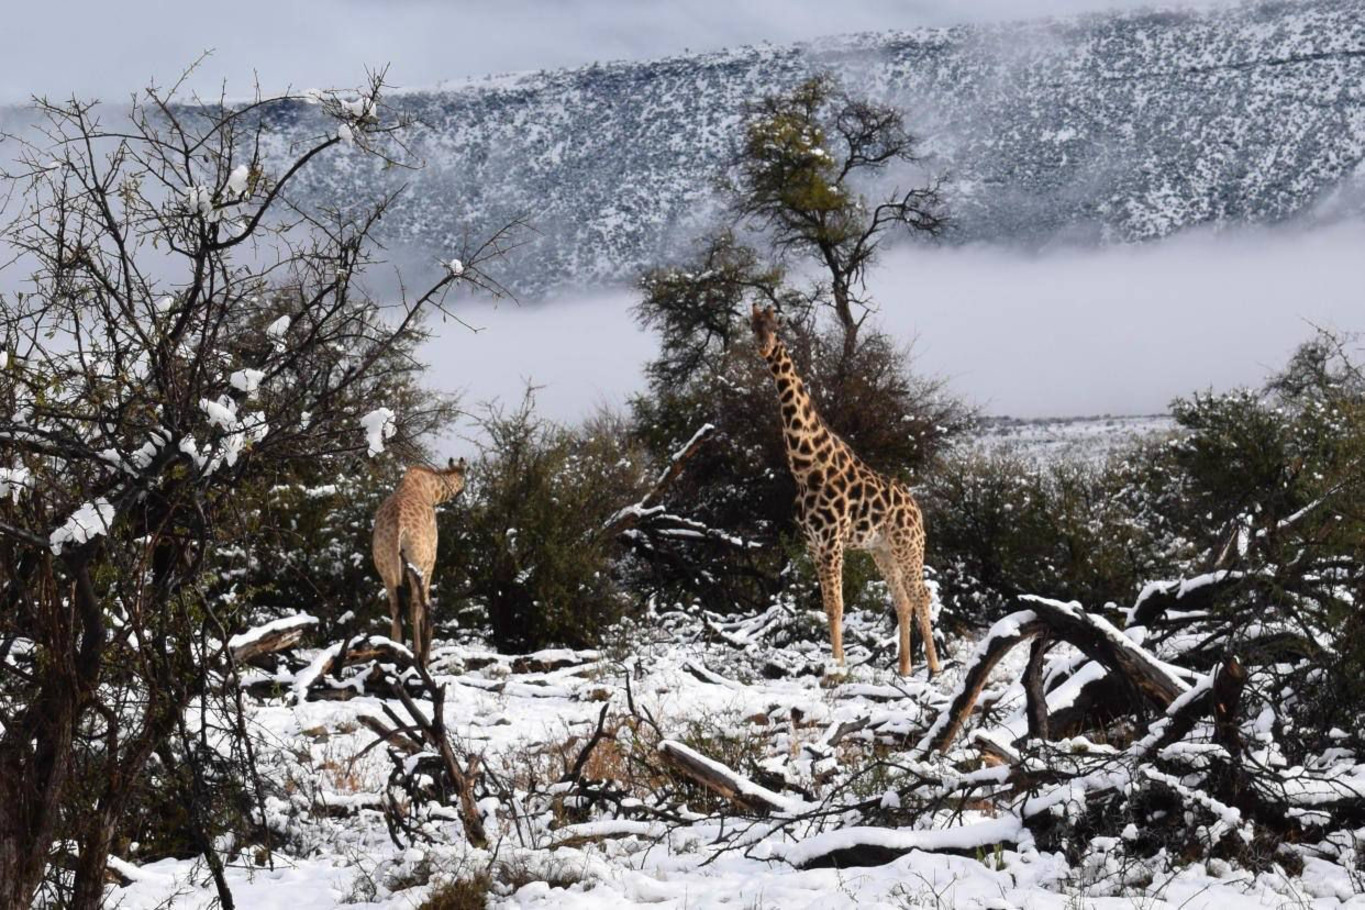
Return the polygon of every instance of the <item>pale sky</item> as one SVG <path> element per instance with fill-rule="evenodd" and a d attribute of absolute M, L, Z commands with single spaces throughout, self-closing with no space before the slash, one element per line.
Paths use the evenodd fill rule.
<path fill-rule="evenodd" d="M 520 70 L 565 67 L 606 60 L 647 58 L 764 42 L 784 43 L 833 34 L 1153 6 L 1137 0 L 713 0 L 281 0 L 241 0 L 215 4 L 158 0 L 73 0 L 58 2 L 7 2 L 0 37 L 0 104 L 21 102 L 36 94 L 121 100 L 151 79 L 168 84 L 207 49 L 214 52 L 193 77 L 191 87 L 215 94 L 225 81 L 232 97 L 247 95 L 257 75 L 267 93 L 293 88 L 354 86 L 363 81 L 365 68 L 391 63 L 390 76 L 397 85 L 428 86 L 449 79 Z M 1168 0 L 1160 6 L 1209 6 L 1219 0 Z"/>
<path fill-rule="evenodd" d="M 1037 255 L 986 248 L 905 249 L 891 254 L 869 281 L 885 308 L 880 321 L 898 337 L 917 340 L 917 368 L 949 378 L 954 391 L 998 414 L 1026 416 L 1161 412 L 1174 394 L 1260 382 L 1311 332 L 1310 322 L 1365 330 L 1359 265 L 1365 230 L 1359 222 L 1312 230 L 1288 229 L 1185 235 L 1151 244 Z M 234 97 L 247 92 L 255 71 L 267 90 L 357 84 L 366 67 L 391 63 L 391 81 L 410 87 L 483 74 L 709 50 L 766 40 L 782 43 L 838 33 L 1143 7 L 1133 0 L 766 0 L 755 2 L 607 0 L 437 2 L 433 0 L 248 0 L 215 6 L 142 0 L 11 4 L 0 36 L 0 105 L 36 94 L 94 96 L 117 101 L 154 76 L 165 83 L 206 48 L 216 50 L 193 78 L 199 91 L 214 91 L 225 78 Z M 619 407 L 642 384 L 641 372 L 655 345 L 629 318 L 632 293 L 614 291 L 550 301 L 535 308 L 482 309 L 471 302 L 463 313 L 487 330 L 475 336 L 452 323 L 429 348 L 432 386 L 465 392 L 468 406 L 490 397 L 514 401 L 527 378 L 544 386 L 539 400 L 546 415 L 572 422 L 602 404 Z"/>

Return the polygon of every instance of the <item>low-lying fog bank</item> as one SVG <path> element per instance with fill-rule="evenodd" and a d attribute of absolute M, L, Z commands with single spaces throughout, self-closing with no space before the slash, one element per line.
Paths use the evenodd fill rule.
<path fill-rule="evenodd" d="M 868 282 L 883 308 L 877 319 L 913 346 L 921 370 L 947 376 L 956 392 L 984 405 L 987 413 L 1019 416 L 1162 413 L 1172 397 L 1197 389 L 1256 384 L 1319 324 L 1347 330 L 1365 328 L 1365 224 L 1349 223 L 1308 231 L 1275 230 L 1192 235 L 1156 244 L 1033 254 L 979 247 L 898 250 L 887 255 Z M 451 304 L 483 331 L 475 334 L 451 321 L 427 350 L 435 387 L 463 391 L 467 409 L 489 399 L 516 400 L 528 380 L 537 385 L 541 413 L 560 420 L 577 420 L 601 404 L 619 406 L 643 384 L 641 368 L 655 350 L 654 338 L 638 329 L 630 312 L 637 296 L 618 289 L 530 305 Z"/>

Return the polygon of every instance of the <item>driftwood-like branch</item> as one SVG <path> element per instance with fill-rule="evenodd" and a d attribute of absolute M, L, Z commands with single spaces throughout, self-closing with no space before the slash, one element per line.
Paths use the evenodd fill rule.
<path fill-rule="evenodd" d="M 414 666 L 432 700 L 432 714 L 429 720 L 401 685 L 397 689 L 399 698 L 411 720 L 411 730 L 419 733 L 428 747 L 433 749 L 440 758 L 442 766 L 456 793 L 458 808 L 467 839 L 472 846 L 481 849 L 487 847 L 488 841 L 482 819 L 474 798 L 474 784 L 480 774 L 480 762 L 478 756 L 470 756 L 464 765 L 458 760 L 445 727 L 444 714 L 445 686 L 437 685 L 424 667 L 419 664 Z"/>
<path fill-rule="evenodd" d="M 999 621 L 978 646 L 969 669 L 948 709 L 939 717 L 920 743 L 921 750 L 944 752 L 956 737 L 976 703 L 991 671 L 1008 652 L 1024 641 L 1045 632 L 1050 640 L 1064 641 L 1071 644 L 1123 681 L 1132 692 L 1138 693 L 1162 711 L 1189 688 L 1155 657 L 1108 622 L 1083 610 L 1079 606 L 1026 595 L 1022 599 L 1028 608 Z M 1050 727 L 1040 690 L 1031 695 L 1030 726 Z M 1041 690 L 1041 652 L 1036 649 L 1030 666 L 1036 689 Z"/>
<path fill-rule="evenodd" d="M 658 508 L 666 492 L 681 474 L 686 464 L 716 431 L 715 425 L 706 424 L 677 452 L 672 456 L 668 465 L 646 496 L 639 501 L 616 512 L 603 526 L 599 533 L 604 538 L 612 538 L 634 527 L 645 517 Z"/>
<path fill-rule="evenodd" d="M 1017 645 L 1044 630 L 1047 626 L 1032 610 L 1010 615 L 996 623 L 978 646 L 971 659 L 971 664 L 950 705 L 936 721 L 919 745 L 922 751 L 945 751 L 958 734 L 980 695 L 993 669 L 1005 655 Z"/>
<path fill-rule="evenodd" d="M 753 782 L 721 763 L 707 757 L 676 741 L 664 740 L 658 745 L 658 752 L 671 770 L 731 801 L 740 808 L 751 812 L 764 813 L 788 811 L 798 805 L 797 801 L 776 793 Z"/>
<path fill-rule="evenodd" d="M 228 645 L 234 661 L 239 664 L 250 663 L 266 655 L 289 649 L 300 643 L 307 629 L 317 624 L 318 619 L 305 613 L 294 616 L 270 622 L 229 639 Z"/>
<path fill-rule="evenodd" d="M 605 726 L 610 704 L 608 703 L 602 706 L 595 731 L 579 753 L 571 769 L 561 778 L 561 782 L 577 783 L 581 781 L 586 764 L 594 750 L 605 737 Z"/>
<path fill-rule="evenodd" d="M 1051 636 L 1044 634 L 1035 638 L 1031 647 L 1030 656 L 1023 679 L 1026 696 L 1026 709 L 1029 736 L 1039 740 L 1047 740 L 1049 736 L 1049 721 L 1043 675 L 1046 655 L 1053 642 Z"/>
<path fill-rule="evenodd" d="M 1189 687 L 1176 677 L 1155 657 L 1102 618 L 1086 612 L 1077 605 L 1027 595 L 1020 599 L 1047 624 L 1055 636 L 1072 644 L 1089 657 L 1125 678 L 1156 707 L 1163 710 Z"/>

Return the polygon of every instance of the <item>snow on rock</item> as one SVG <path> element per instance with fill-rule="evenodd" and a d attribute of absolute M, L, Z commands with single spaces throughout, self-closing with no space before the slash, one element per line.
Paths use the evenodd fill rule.
<path fill-rule="evenodd" d="M 363 416 L 359 421 L 365 432 L 368 444 L 368 454 L 373 457 L 382 453 L 385 449 L 385 441 L 389 439 L 395 434 L 397 429 L 395 412 L 386 407 L 380 407 Z"/>
<path fill-rule="evenodd" d="M 106 534 L 112 525 L 116 512 L 111 503 L 106 499 L 101 497 L 80 507 L 57 529 L 50 534 L 49 542 L 53 553 L 60 555 L 67 544 L 83 544 L 95 537 Z"/>

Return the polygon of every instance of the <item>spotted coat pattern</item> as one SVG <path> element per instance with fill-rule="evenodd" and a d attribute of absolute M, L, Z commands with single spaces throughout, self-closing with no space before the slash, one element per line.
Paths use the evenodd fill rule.
<path fill-rule="evenodd" d="M 430 582 L 436 559 L 438 540 L 436 506 L 458 495 L 465 486 L 466 462 L 462 459 L 457 463 L 452 459 L 446 469 L 438 470 L 422 466 L 409 467 L 395 491 L 381 505 L 376 513 L 372 541 L 372 553 L 375 566 L 384 581 L 389 601 L 392 640 L 403 642 L 400 592 L 404 582 L 404 562 L 412 563 L 420 575 L 420 591 L 410 591 L 410 621 L 415 653 L 419 662 L 425 665 L 430 649 L 432 629 L 428 606 Z"/>
<path fill-rule="evenodd" d="M 919 506 L 906 486 L 871 469 L 822 421 L 777 331 L 778 325 L 774 309 L 754 307 L 751 322 L 760 353 L 769 365 L 778 392 L 788 464 L 798 487 L 796 506 L 798 521 L 819 574 L 823 604 L 829 620 L 833 657 L 843 666 L 842 623 L 843 610 L 842 575 L 845 549 L 869 551 L 890 590 L 898 618 L 900 675 L 911 673 L 910 619 L 916 616 L 931 673 L 938 674 L 940 667 L 931 629 L 930 594 L 923 577 L 925 526 Z"/>

